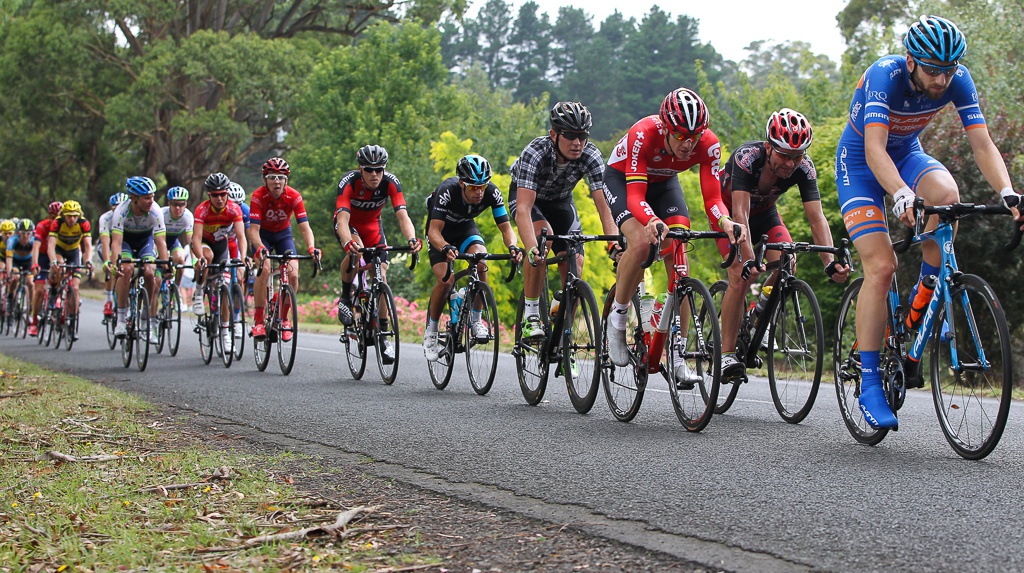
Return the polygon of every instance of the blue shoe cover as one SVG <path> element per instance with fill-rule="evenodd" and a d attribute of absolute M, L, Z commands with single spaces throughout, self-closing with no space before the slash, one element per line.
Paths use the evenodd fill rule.
<path fill-rule="evenodd" d="M 877 386 L 863 388 L 859 398 L 859 403 L 860 409 L 866 421 L 874 428 L 878 429 L 898 427 L 898 419 L 892 412 L 883 392 L 881 385 Z"/>

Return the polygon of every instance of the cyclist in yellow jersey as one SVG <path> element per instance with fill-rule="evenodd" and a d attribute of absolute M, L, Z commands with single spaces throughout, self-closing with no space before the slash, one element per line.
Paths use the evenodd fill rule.
<path fill-rule="evenodd" d="M 0 224 L 0 281 L 8 270 L 6 266 L 7 249 L 6 247 L 8 239 L 14 235 L 16 227 L 13 221 L 9 220 L 3 220 Z"/>
<path fill-rule="evenodd" d="M 62 278 L 58 265 L 66 262 L 70 264 L 80 265 L 84 262 L 87 266 L 91 266 L 90 258 L 92 253 L 91 228 L 89 221 L 83 218 L 81 205 L 77 201 L 71 200 L 63 203 L 58 217 L 50 228 L 47 246 L 47 252 L 49 257 L 55 264 L 50 274 L 51 288 L 56 287 Z M 81 273 L 76 270 L 71 280 L 71 287 L 78 293 Z M 73 313 L 78 310 L 73 306 L 67 309 Z"/>

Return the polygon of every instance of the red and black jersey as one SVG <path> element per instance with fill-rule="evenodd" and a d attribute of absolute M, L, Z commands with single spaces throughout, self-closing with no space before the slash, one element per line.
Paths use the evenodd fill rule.
<path fill-rule="evenodd" d="M 384 171 L 382 180 L 376 190 L 370 190 L 366 188 L 359 170 L 354 170 L 345 174 L 338 183 L 336 205 L 336 213 L 340 211 L 346 211 L 350 213 L 350 225 L 359 226 L 375 222 L 380 218 L 381 212 L 389 197 L 393 208 L 396 212 L 407 208 L 400 181 L 394 174 Z"/>
<path fill-rule="evenodd" d="M 803 202 L 820 201 L 820 195 L 817 184 L 816 170 L 809 156 L 805 156 L 789 178 L 779 179 L 769 186 L 762 187 L 760 183 L 762 173 L 768 163 L 767 142 L 756 141 L 743 144 L 730 157 L 721 173 L 722 196 L 727 208 L 732 209 L 732 191 L 745 191 L 750 193 L 750 216 L 769 211 L 774 208 L 780 196 L 793 186 L 798 187 Z"/>

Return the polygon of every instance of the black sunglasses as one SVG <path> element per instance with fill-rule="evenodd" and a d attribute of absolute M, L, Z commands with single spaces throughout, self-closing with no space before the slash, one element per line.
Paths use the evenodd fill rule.
<path fill-rule="evenodd" d="M 362 167 L 362 170 L 369 172 L 376 173 L 380 173 L 384 172 L 385 168 L 383 167 Z"/>
<path fill-rule="evenodd" d="M 589 139 L 589 132 L 560 131 L 559 134 L 564 138 L 570 141 L 585 141 Z"/>

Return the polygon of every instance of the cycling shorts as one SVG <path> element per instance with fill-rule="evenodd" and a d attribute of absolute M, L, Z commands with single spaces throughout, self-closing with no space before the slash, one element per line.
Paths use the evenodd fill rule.
<path fill-rule="evenodd" d="M 768 235 L 768 242 L 791 242 L 792 238 L 776 208 L 774 206 L 768 210 L 752 216 L 748 219 L 748 232 L 752 245 L 758 245 L 763 235 Z M 717 248 L 724 259 L 729 255 L 730 243 L 728 239 L 716 239 Z M 723 232 L 724 230 L 718 225 L 717 221 L 711 221 L 711 227 L 713 231 Z"/>
<path fill-rule="evenodd" d="M 167 234 L 166 239 L 168 251 L 170 253 L 188 248 L 190 247 L 182 242 L 186 233 L 179 233 L 181 234 L 173 235 Z"/>
<path fill-rule="evenodd" d="M 678 177 L 672 177 L 664 181 L 656 182 L 648 182 L 647 190 L 644 201 L 649 205 L 657 217 L 663 221 L 670 227 L 690 227 L 690 220 L 687 207 Z M 624 173 L 610 166 L 605 168 L 606 197 L 615 224 L 621 229 L 622 223 L 634 216 L 628 208 L 626 179 Z"/>
<path fill-rule="evenodd" d="M 154 236 L 152 234 L 138 235 L 129 235 L 125 234 L 123 238 L 121 254 L 123 258 L 156 259 L 156 252 Z"/>
<path fill-rule="evenodd" d="M 474 221 L 467 221 L 460 224 L 446 223 L 442 230 L 442 236 L 447 243 L 456 246 L 460 254 L 465 252 L 472 245 L 477 244 L 486 245 Z M 447 258 L 445 254 L 430 245 L 428 249 L 429 260 L 432 267 L 437 264 L 446 262 Z"/>
<path fill-rule="evenodd" d="M 213 256 L 211 262 L 215 264 L 228 262 L 231 254 L 230 251 L 229 241 L 226 239 L 212 242 L 208 241 L 204 238 L 202 241 L 202 245 L 210 249 Z"/>
<path fill-rule="evenodd" d="M 530 213 L 532 222 L 546 221 L 555 235 L 564 235 L 576 232 L 582 232 L 582 228 L 578 213 L 573 198 L 569 197 L 566 201 L 547 201 L 535 200 Z M 517 189 L 514 182 L 510 185 L 508 203 L 511 216 L 515 220 L 517 205 Z M 566 241 L 556 240 L 551 242 L 551 250 L 555 253 L 560 253 L 565 251 L 567 247 Z M 521 235 L 524 230 L 520 230 Z"/>
<path fill-rule="evenodd" d="M 267 249 L 273 254 L 282 255 L 289 252 L 296 253 L 291 227 L 289 226 L 277 232 L 268 231 L 262 228 L 259 233 L 262 242 Z"/>
<path fill-rule="evenodd" d="M 34 276 L 34 282 L 38 283 L 47 281 L 49 276 L 49 272 L 50 261 L 48 255 L 42 252 L 40 252 L 38 256 L 38 264 L 40 271 Z"/>
<path fill-rule="evenodd" d="M 63 258 L 65 263 L 75 265 L 81 265 L 82 253 L 80 248 L 68 249 L 64 249 L 59 246 L 55 246 L 55 254 Z M 75 278 L 82 278 L 83 272 L 81 269 L 75 269 L 74 274 Z"/>
<path fill-rule="evenodd" d="M 380 246 L 385 246 L 387 243 L 381 219 L 379 217 L 368 223 L 350 225 L 349 229 L 350 233 L 354 236 L 358 235 L 365 247 Z M 389 258 L 388 254 L 385 250 L 370 258 L 364 258 L 364 262 L 369 264 L 376 260 L 384 264 L 389 263 Z M 335 237 L 341 245 L 341 241 L 341 240 L 335 232 Z M 337 229 L 337 218 L 335 218 L 335 229 Z"/>

